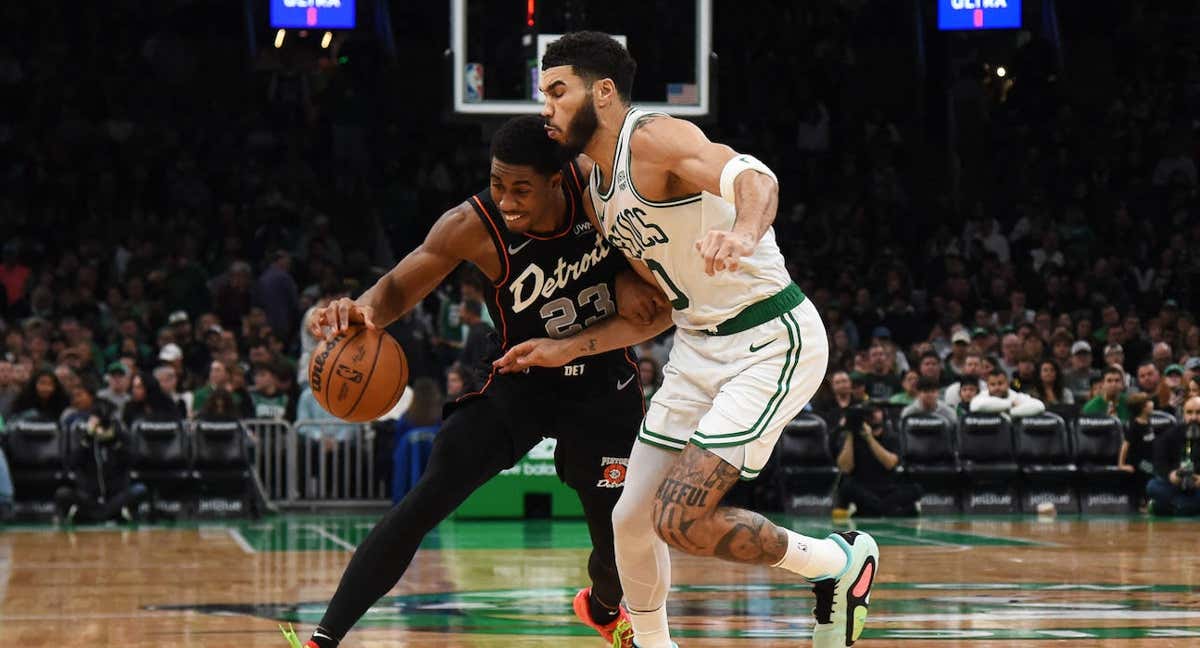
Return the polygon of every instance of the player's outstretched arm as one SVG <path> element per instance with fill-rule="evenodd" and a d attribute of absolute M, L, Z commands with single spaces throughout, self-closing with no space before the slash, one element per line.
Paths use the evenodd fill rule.
<path fill-rule="evenodd" d="M 717 195 L 734 204 L 737 216 L 732 231 L 711 231 L 694 244 L 705 260 L 707 274 L 712 275 L 717 271 L 736 270 L 741 257 L 749 255 L 772 224 L 778 207 L 778 183 L 772 171 L 752 156 L 738 154 L 730 147 L 710 141 L 696 125 L 681 119 L 654 119 L 637 129 L 631 141 L 632 154 L 641 163 L 650 164 L 676 177 L 689 187 Z"/>
<path fill-rule="evenodd" d="M 315 310 L 308 324 L 310 332 L 316 337 L 330 339 L 351 325 L 362 324 L 372 329 L 386 327 L 410 310 L 430 293 L 464 260 L 469 258 L 473 243 L 487 236 L 468 204 L 463 203 L 444 213 L 433 226 L 422 243 L 402 259 L 370 288 L 356 299 L 343 298 L 332 302 L 324 308 Z"/>
<path fill-rule="evenodd" d="M 501 373 L 515 373 L 531 367 L 554 367 L 561 366 L 579 357 L 601 353 L 630 346 L 654 337 L 673 326 L 670 307 L 661 307 L 649 324 L 640 324 L 624 317 L 611 317 L 570 337 L 560 339 L 538 338 L 527 340 L 510 348 L 504 355 L 492 364 Z"/>

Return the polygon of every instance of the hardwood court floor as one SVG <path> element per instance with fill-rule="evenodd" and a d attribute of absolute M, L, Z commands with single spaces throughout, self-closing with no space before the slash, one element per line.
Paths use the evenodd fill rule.
<path fill-rule="evenodd" d="M 1029 518 L 943 519 L 857 523 L 874 533 L 882 546 L 881 570 L 863 648 L 935 646 L 939 648 L 1040 646 L 1200 646 L 1200 522 L 1130 518 L 1039 520 Z M 304 637 L 320 617 L 352 549 L 370 527 L 373 518 L 361 516 L 284 516 L 244 523 L 60 530 L 42 526 L 0 529 L 0 644 L 31 648 L 73 646 L 193 646 L 284 647 L 276 622 L 294 622 Z M 428 538 L 405 580 L 370 612 L 342 645 L 347 647 L 496 648 L 515 646 L 602 648 L 603 643 L 572 621 L 570 599 L 584 581 L 587 538 L 582 521 L 536 522 L 447 522 Z M 773 569 L 743 568 L 677 556 L 674 564 L 673 631 L 682 648 L 809 646 L 811 594 L 801 582 Z M 797 529 L 816 536 L 831 530 L 825 521 L 792 520 Z"/>

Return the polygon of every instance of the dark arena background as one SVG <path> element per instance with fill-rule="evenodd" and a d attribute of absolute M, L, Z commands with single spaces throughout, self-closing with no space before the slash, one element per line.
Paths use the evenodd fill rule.
<path fill-rule="evenodd" d="M 1200 3 L 1195 0 L 159 0 L 41 1 L 0 3 L 0 529 L 0 642 L 12 646 L 288 646 L 278 627 L 291 624 L 304 642 L 321 619 L 351 556 L 380 517 L 417 485 L 438 435 L 441 405 L 486 387 L 496 332 L 492 281 L 465 262 L 387 329 L 407 356 L 409 383 L 394 411 L 374 423 L 347 424 L 324 411 L 309 386 L 310 317 L 338 298 L 357 298 L 421 243 L 441 214 L 489 187 L 489 141 L 506 118 L 540 112 L 539 58 L 563 33 L 593 29 L 617 36 L 639 64 L 631 100 L 697 123 L 709 138 L 761 159 L 779 177 L 774 232 L 792 278 L 819 312 L 828 334 L 829 362 L 822 389 L 784 430 L 767 467 L 725 498 L 807 536 L 867 530 L 882 549 L 862 647 L 1200 646 L 1200 496 L 1192 462 L 1200 457 L 1200 209 L 1197 181 L 1200 123 Z M 589 530 L 577 495 L 559 479 L 555 439 L 546 439 L 476 491 L 425 537 L 404 577 L 358 621 L 341 646 L 480 648 L 606 645 L 571 612 L 575 591 L 588 585 Z M 715 562 L 675 552 L 669 608 L 672 636 L 682 648 L 810 646 L 813 627 L 811 583 L 783 570 Z M 646 403 L 661 384 L 674 339 L 670 331 L 633 349 Z M 600 486 L 622 488 L 627 460 L 607 455 L 593 467 Z M 506 403 L 533 414 L 565 395 L 551 389 L 535 402 Z"/>

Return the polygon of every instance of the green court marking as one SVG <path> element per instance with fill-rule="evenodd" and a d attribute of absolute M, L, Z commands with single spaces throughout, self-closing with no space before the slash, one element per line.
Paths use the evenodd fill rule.
<path fill-rule="evenodd" d="M 874 597 L 866 638 L 912 641 L 957 639 L 964 640 L 1003 639 L 1030 641 L 1057 641 L 1072 639 L 1200 638 L 1200 611 L 1188 605 L 1195 588 L 1183 585 L 1149 585 L 1034 583 L 881 583 L 880 590 L 926 590 L 916 598 L 893 599 L 881 591 Z M 594 633 L 574 620 L 570 610 L 575 588 L 543 588 L 432 593 L 387 597 L 377 602 L 356 626 L 363 629 L 493 635 L 589 636 Z M 673 587 L 670 612 L 674 634 L 687 638 L 807 639 L 811 632 L 811 594 L 803 583 L 680 586 Z M 309 625 L 318 622 L 326 608 L 325 600 L 295 603 L 187 605 L 155 607 L 151 610 L 185 610 L 213 614 L 240 614 Z M 1102 593 L 1085 601 L 1063 597 L 1060 592 Z M 1150 623 L 1174 623 L 1169 627 L 1144 627 Z"/>
<path fill-rule="evenodd" d="M 235 529 L 253 551 L 346 551 L 360 544 L 382 515 L 382 511 L 375 514 L 286 514 L 251 520 L 162 522 L 136 525 L 137 530 L 176 529 Z M 511 520 L 475 520 L 451 519 L 440 524 L 422 542 L 421 549 L 477 550 L 562 549 L 588 549 L 591 545 L 585 522 L 581 519 Z M 1022 538 L 944 528 L 953 523 L 979 520 L 963 516 L 943 516 L 904 520 L 856 519 L 850 524 L 834 524 L 828 519 L 770 515 L 772 520 L 805 535 L 822 538 L 835 531 L 857 529 L 871 533 L 881 546 L 1012 547 L 1055 546 L 1051 543 Z M 1195 524 L 1200 529 L 1200 520 L 1174 519 L 1154 519 L 1133 515 L 1127 516 L 1088 518 L 1065 516 L 1048 524 L 1124 524 L 1135 522 L 1151 524 Z M 58 532 L 57 527 L 47 524 L 0 526 L 0 532 Z M 79 526 L 75 532 L 119 532 L 130 527 L 101 527 Z M 1033 516 L 988 516 L 987 522 L 1032 521 Z"/>

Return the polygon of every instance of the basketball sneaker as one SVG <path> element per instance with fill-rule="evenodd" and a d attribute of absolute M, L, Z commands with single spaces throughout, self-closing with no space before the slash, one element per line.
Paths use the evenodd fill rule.
<path fill-rule="evenodd" d="M 288 642 L 290 648 L 317 648 L 316 644 L 311 641 L 304 643 L 302 643 L 296 634 L 291 624 L 289 624 L 285 629 L 281 624 L 279 627 L 285 638 Z"/>
<path fill-rule="evenodd" d="M 606 642 L 614 648 L 634 648 L 633 641 L 633 629 L 629 619 L 628 614 L 623 606 L 619 607 L 618 616 L 611 622 L 603 626 L 594 621 L 590 615 L 589 602 L 592 588 L 588 587 L 579 591 L 573 600 L 573 608 L 576 615 L 584 624 L 596 630 Z"/>
<path fill-rule="evenodd" d="M 865 625 L 869 604 L 870 592 L 877 573 L 879 554 L 877 544 L 871 536 L 862 532 L 849 531 L 831 534 L 828 538 L 839 544 L 848 555 L 847 567 L 840 573 L 829 578 L 814 581 L 812 590 L 816 596 L 816 603 L 813 612 L 816 622 L 813 633 L 812 648 L 845 648 L 854 644 L 860 637 Z"/>

